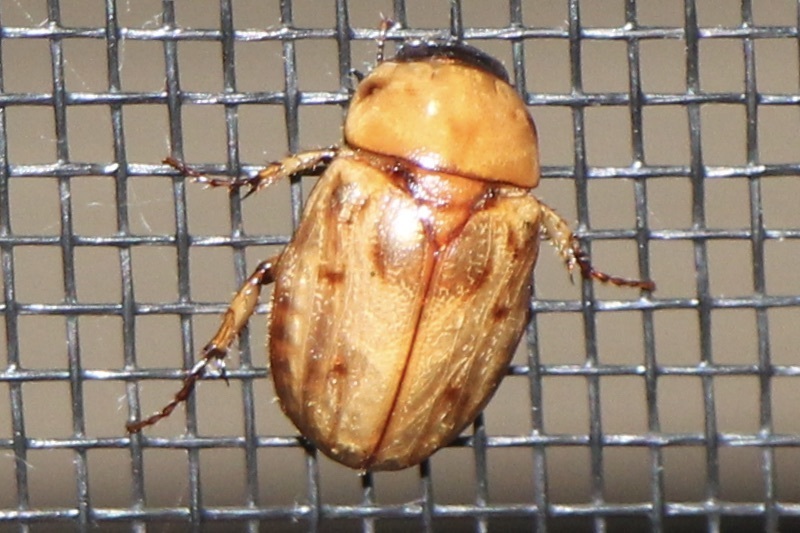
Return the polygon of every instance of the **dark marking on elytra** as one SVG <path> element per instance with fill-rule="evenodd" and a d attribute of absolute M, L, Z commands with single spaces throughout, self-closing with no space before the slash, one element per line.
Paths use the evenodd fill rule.
<path fill-rule="evenodd" d="M 293 311 L 293 307 L 292 300 L 284 293 L 282 294 L 276 294 L 274 298 L 273 297 L 272 312 L 272 316 L 285 316 Z"/>
<path fill-rule="evenodd" d="M 459 401 L 462 392 L 462 388 L 458 386 L 452 385 L 447 385 L 443 391 L 442 396 L 443 402 L 447 405 L 453 405 Z"/>
<path fill-rule="evenodd" d="M 332 285 L 338 285 L 344 282 L 345 278 L 345 272 L 341 270 L 336 270 L 323 266 L 319 268 L 319 274 L 318 272 L 319 279 L 324 281 Z"/>
<path fill-rule="evenodd" d="M 504 321 L 506 317 L 510 314 L 511 310 L 509 306 L 502 304 L 498 303 L 492 308 L 491 313 L 493 320 L 498 323 Z"/>
<path fill-rule="evenodd" d="M 516 232 L 514 231 L 508 231 L 506 235 L 506 245 L 508 249 L 512 256 L 511 260 L 513 261 L 518 259 L 523 251 L 521 245 L 520 241 Z"/>
<path fill-rule="evenodd" d="M 286 326 L 285 321 L 274 318 L 270 330 L 270 335 L 273 341 L 280 342 L 286 342 L 290 340 L 290 336 L 288 330 Z"/>
<path fill-rule="evenodd" d="M 386 278 L 387 268 L 386 264 L 387 260 L 386 254 L 379 241 L 371 246 L 371 256 L 373 268 L 371 269 L 371 273 L 382 278 Z"/>
<path fill-rule="evenodd" d="M 477 292 L 487 283 L 493 272 L 493 260 L 492 256 L 487 256 L 485 263 L 483 263 L 479 269 L 470 270 L 466 275 L 468 276 L 467 281 L 463 286 L 466 288 L 467 292 L 466 296 L 470 296 Z"/>
<path fill-rule="evenodd" d="M 334 358 L 332 366 L 330 370 L 331 375 L 335 376 L 340 378 L 346 376 L 348 372 L 348 367 L 347 363 L 345 359 L 341 354 L 337 354 Z"/>

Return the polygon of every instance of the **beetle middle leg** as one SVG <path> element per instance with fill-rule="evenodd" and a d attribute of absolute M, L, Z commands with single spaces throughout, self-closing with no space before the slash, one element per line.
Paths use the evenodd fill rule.
<path fill-rule="evenodd" d="M 274 268 L 279 256 L 260 263 L 233 298 L 222 319 L 222 323 L 213 338 L 202 350 L 202 357 L 183 380 L 183 384 L 172 400 L 159 411 L 144 420 L 129 422 L 126 426 L 128 433 L 136 433 L 145 427 L 150 426 L 170 415 L 175 408 L 189 397 L 200 379 L 213 369 L 224 376 L 225 366 L 225 358 L 232 343 L 247 323 L 254 312 L 259 300 L 262 286 L 272 283 L 274 279 Z"/>
<path fill-rule="evenodd" d="M 619 286 L 636 287 L 646 291 L 654 291 L 655 283 L 649 280 L 639 280 L 613 276 L 597 270 L 592 265 L 587 254 L 582 248 L 578 240 L 565 220 L 551 208 L 545 204 L 540 203 L 541 211 L 542 230 L 543 234 L 555 247 L 559 254 L 567 264 L 571 273 L 575 267 L 579 268 L 583 277 L 588 279 L 592 278 Z"/>

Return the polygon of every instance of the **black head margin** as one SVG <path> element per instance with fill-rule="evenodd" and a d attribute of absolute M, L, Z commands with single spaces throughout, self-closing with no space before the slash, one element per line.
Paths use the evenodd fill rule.
<path fill-rule="evenodd" d="M 393 61 L 412 61 L 435 57 L 445 57 L 479 68 L 509 83 L 509 76 L 501 62 L 477 48 L 471 46 L 459 41 L 425 41 L 416 40 L 404 42 L 398 49 Z"/>

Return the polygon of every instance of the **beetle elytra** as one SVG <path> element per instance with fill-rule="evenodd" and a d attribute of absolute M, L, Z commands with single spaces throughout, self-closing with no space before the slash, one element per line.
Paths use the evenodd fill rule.
<path fill-rule="evenodd" d="M 229 181 L 201 176 L 173 159 L 167 162 L 203 184 L 255 191 L 296 174 L 321 173 L 292 241 L 278 257 L 262 262 L 234 297 L 220 327 L 171 403 L 149 418 L 127 424 L 132 433 L 169 415 L 211 368 L 223 369 L 226 352 L 256 307 L 262 285 L 274 283 L 268 341 L 271 373 L 282 408 L 304 436 L 334 460 L 356 469 L 395 470 L 417 464 L 454 439 L 484 408 L 502 379 L 529 318 L 532 272 L 538 253 L 540 237 L 550 240 L 571 271 L 577 267 L 584 277 L 652 291 L 652 282 L 618 278 L 593 269 L 565 220 L 530 194 L 539 181 L 538 144 L 534 123 L 499 62 L 466 44 L 409 42 L 400 47 L 395 58 L 381 62 L 359 84 L 349 107 L 342 146 L 293 155 L 252 177 Z"/>

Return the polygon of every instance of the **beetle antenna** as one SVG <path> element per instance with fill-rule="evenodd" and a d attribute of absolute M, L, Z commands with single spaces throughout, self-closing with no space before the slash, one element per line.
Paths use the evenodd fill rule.
<path fill-rule="evenodd" d="M 379 34 L 377 40 L 378 49 L 376 56 L 376 61 L 378 64 L 383 62 L 385 57 L 385 45 L 388 32 L 392 29 L 399 25 L 396 22 L 381 14 L 381 22 L 379 28 Z"/>

